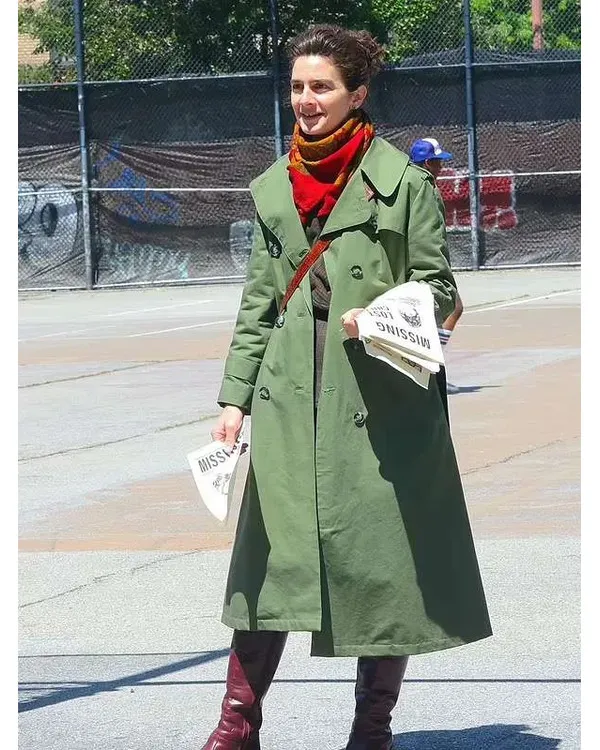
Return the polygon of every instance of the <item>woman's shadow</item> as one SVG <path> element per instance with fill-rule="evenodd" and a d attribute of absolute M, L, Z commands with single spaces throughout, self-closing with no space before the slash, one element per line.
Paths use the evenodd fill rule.
<path fill-rule="evenodd" d="M 456 730 L 439 730 L 410 732 L 394 735 L 394 741 L 393 750 L 493 750 L 498 747 L 504 750 L 557 750 L 562 740 L 529 733 L 530 728 L 526 725 L 516 725 L 496 724 Z"/>

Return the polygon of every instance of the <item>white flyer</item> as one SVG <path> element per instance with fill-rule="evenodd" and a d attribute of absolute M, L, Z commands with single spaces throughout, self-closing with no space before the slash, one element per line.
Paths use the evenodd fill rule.
<path fill-rule="evenodd" d="M 242 432 L 232 450 L 221 441 L 215 441 L 201 448 L 187 454 L 187 459 L 191 469 L 201 500 L 213 516 L 222 522 L 226 520 L 229 512 L 229 491 L 232 479 L 240 456 L 248 450 L 248 442 L 244 440 Z"/>
<path fill-rule="evenodd" d="M 428 388 L 430 374 L 438 372 L 444 361 L 443 351 L 440 342 L 435 319 L 433 294 L 427 283 L 408 282 L 389 290 L 374 300 L 356 319 L 359 332 L 359 339 L 364 342 L 366 353 L 386 362 L 424 388 Z"/>
<path fill-rule="evenodd" d="M 418 385 L 426 389 L 428 388 L 431 371 L 425 368 L 420 364 L 406 357 L 400 356 L 396 351 L 391 351 L 384 345 L 373 343 L 365 340 L 364 343 L 366 353 L 386 363 L 411 379 Z"/>

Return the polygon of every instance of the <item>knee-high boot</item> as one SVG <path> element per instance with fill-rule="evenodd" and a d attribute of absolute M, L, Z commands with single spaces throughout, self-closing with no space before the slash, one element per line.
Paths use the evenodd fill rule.
<path fill-rule="evenodd" d="M 226 692 L 222 702 L 220 722 L 201 750 L 260 750 L 259 731 L 262 721 L 262 701 L 271 683 L 283 652 L 287 636 L 287 632 L 265 631 L 250 632 L 234 630 L 227 674 Z"/>
<path fill-rule="evenodd" d="M 391 729 L 391 713 L 397 701 L 408 661 L 407 655 L 397 657 L 362 657 L 358 658 L 355 692 L 356 705 L 354 720 L 346 750 L 392 750 L 393 740 Z"/>

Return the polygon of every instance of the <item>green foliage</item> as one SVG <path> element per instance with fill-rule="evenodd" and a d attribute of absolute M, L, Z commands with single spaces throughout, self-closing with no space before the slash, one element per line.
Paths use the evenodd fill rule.
<path fill-rule="evenodd" d="M 83 0 L 86 76 L 90 80 L 129 79 L 270 69 L 272 57 L 269 0 Z M 294 35 L 312 23 L 329 22 L 370 31 L 387 47 L 387 62 L 397 62 L 408 56 L 433 51 L 462 48 L 464 41 L 462 0 L 323 0 L 278 0 L 278 8 L 281 48 Z M 75 45 L 72 0 L 49 0 L 39 7 L 29 0 L 19 8 L 19 32 L 33 35 L 39 42 L 36 52 L 50 53 L 51 63 L 36 71 L 30 66 L 19 66 L 19 81 L 73 80 Z M 531 0 L 471 0 L 473 30 L 477 47 L 504 51 L 532 49 Z M 581 36 L 580 0 L 544 0 L 544 38 L 546 48 L 579 49 Z"/>
<path fill-rule="evenodd" d="M 471 0 L 472 25 L 476 48 L 504 51 L 530 51 L 533 45 L 533 34 L 531 0 Z M 544 49 L 581 49 L 581 0 L 543 0 L 543 27 Z"/>
<path fill-rule="evenodd" d="M 388 62 L 397 62 L 408 56 L 447 49 L 456 49 L 464 44 L 464 30 L 461 0 L 396 0 L 392 2 L 385 0 L 372 0 L 373 15 L 377 22 L 380 32 L 387 35 L 387 54 Z"/>
<path fill-rule="evenodd" d="M 18 66 L 18 78 L 19 84 L 36 84 L 53 83 L 59 81 L 60 75 L 48 62 L 40 65 L 23 64 Z"/>

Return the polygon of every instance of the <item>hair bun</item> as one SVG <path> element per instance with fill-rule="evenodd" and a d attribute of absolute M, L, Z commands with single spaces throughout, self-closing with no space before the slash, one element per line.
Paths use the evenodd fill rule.
<path fill-rule="evenodd" d="M 319 55 L 332 58 L 338 68 L 349 91 L 355 91 L 361 85 L 368 86 L 371 80 L 382 68 L 385 50 L 368 30 L 351 30 L 330 24 L 317 24 L 311 26 L 289 41 L 287 48 L 289 59 L 293 62 L 299 57 L 309 55 Z"/>
<path fill-rule="evenodd" d="M 351 32 L 357 42 L 364 52 L 366 62 L 369 73 L 369 77 L 373 77 L 381 70 L 386 53 L 384 47 L 378 43 L 371 33 L 365 30 Z"/>

